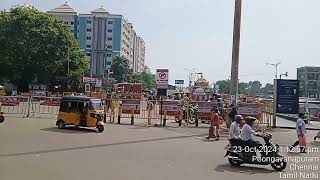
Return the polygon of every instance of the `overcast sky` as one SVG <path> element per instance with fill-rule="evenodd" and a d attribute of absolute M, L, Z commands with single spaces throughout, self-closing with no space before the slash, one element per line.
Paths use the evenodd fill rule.
<path fill-rule="evenodd" d="M 79 13 L 86 13 L 103 5 L 110 13 L 122 14 L 132 22 L 136 31 L 146 41 L 146 63 L 154 73 L 156 68 L 169 68 L 169 75 L 171 83 L 176 79 L 188 79 L 188 72 L 183 68 L 196 68 L 211 82 L 229 78 L 230 74 L 231 64 L 233 24 L 234 0 L 89 0 L 68 0 L 72 7 Z M 243 0 L 242 17 L 239 77 L 241 81 L 258 80 L 264 83 L 271 82 L 274 77 L 275 71 L 273 67 L 267 66 L 266 62 L 282 62 L 279 66 L 279 73 L 289 72 L 289 78 L 296 79 L 296 68 L 303 66 L 320 66 L 320 53 L 319 49 L 320 39 L 320 21 L 319 0 Z M 66 0 L 0 0 L 0 9 L 7 9 L 16 4 L 30 4 L 43 11 L 49 10 L 64 3 Z"/>

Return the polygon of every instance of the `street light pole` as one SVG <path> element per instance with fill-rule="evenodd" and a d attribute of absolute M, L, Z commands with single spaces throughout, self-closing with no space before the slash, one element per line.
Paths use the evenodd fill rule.
<path fill-rule="evenodd" d="M 266 65 L 269 65 L 275 67 L 275 79 L 279 78 L 278 77 L 278 67 L 281 63 L 282 62 L 278 62 L 276 63 L 266 63 Z"/>
<path fill-rule="evenodd" d="M 232 58 L 231 77 L 230 85 L 230 89 L 231 101 L 234 106 L 237 106 L 238 85 L 238 80 L 239 62 L 240 40 L 241 20 L 241 12 L 242 0 L 235 0 L 234 22 L 233 37 L 233 41 Z"/>
<path fill-rule="evenodd" d="M 192 79 L 192 73 L 198 68 L 189 69 L 185 68 L 183 69 L 189 72 L 189 88 L 191 91 Z"/>

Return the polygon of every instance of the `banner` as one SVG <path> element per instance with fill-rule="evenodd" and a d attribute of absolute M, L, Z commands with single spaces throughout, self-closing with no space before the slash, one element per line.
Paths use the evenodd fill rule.
<path fill-rule="evenodd" d="M 160 114 L 163 114 L 164 111 L 166 111 L 168 116 L 175 116 L 177 115 L 179 110 L 179 105 L 178 107 L 179 102 L 177 101 L 163 101 L 162 104 L 162 113 L 160 112 L 160 108 L 159 110 Z"/>
<path fill-rule="evenodd" d="M 56 98 L 49 98 L 51 99 L 47 99 L 43 102 L 39 104 L 41 105 L 52 106 L 60 106 L 60 99 Z"/>
<path fill-rule="evenodd" d="M 1 105 L 4 106 L 15 106 L 19 105 L 19 99 L 17 98 L 6 98 L 8 97 L 4 98 L 1 97 L 0 100 Z"/>
<path fill-rule="evenodd" d="M 198 105 L 198 111 L 197 109 L 198 115 L 198 117 L 209 117 L 211 116 L 211 112 L 213 109 L 218 107 L 218 102 L 214 101 L 212 102 L 196 102 L 194 103 Z"/>
<path fill-rule="evenodd" d="M 122 100 L 122 113 L 129 114 L 131 114 L 131 110 L 134 109 L 134 114 L 140 114 L 141 105 L 140 104 L 140 100 Z"/>
<path fill-rule="evenodd" d="M 257 103 L 253 104 L 239 104 L 238 109 L 238 113 L 244 117 L 250 116 L 257 117 L 255 118 L 259 119 L 261 118 L 261 114 L 262 110 L 260 104 L 256 104 Z"/>

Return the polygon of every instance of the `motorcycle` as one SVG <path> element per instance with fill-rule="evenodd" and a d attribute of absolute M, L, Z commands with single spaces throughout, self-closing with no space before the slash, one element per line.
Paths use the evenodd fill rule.
<path fill-rule="evenodd" d="M 178 114 L 177 115 L 175 118 L 175 121 L 178 123 L 180 120 L 180 112 L 184 112 L 182 113 L 183 115 L 182 119 L 184 119 L 186 123 L 193 124 L 195 124 L 196 120 L 196 115 L 198 107 L 197 105 L 192 105 L 190 109 L 189 110 L 189 117 L 187 120 L 187 113 L 186 115 L 187 111 L 187 108 L 181 105 L 180 105 Z"/>
<path fill-rule="evenodd" d="M 272 139 L 272 134 L 268 133 L 264 133 L 263 138 L 265 142 L 265 145 L 258 149 L 261 152 L 261 157 L 256 156 L 256 151 L 257 149 L 248 147 L 248 146 L 242 147 L 244 146 L 234 146 L 230 145 L 228 148 L 226 153 L 224 157 L 228 157 L 228 160 L 231 166 L 237 167 L 241 165 L 242 164 L 248 164 L 267 165 L 271 165 L 272 168 L 277 171 L 281 171 L 285 169 L 287 165 L 287 163 L 283 156 L 279 154 L 279 145 L 277 144 L 273 144 Z"/>

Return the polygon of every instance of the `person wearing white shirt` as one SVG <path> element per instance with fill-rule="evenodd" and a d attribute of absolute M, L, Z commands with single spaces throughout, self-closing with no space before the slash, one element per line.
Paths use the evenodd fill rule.
<path fill-rule="evenodd" d="M 257 133 L 252 129 L 252 125 L 253 125 L 256 119 L 257 118 L 251 117 L 246 117 L 245 119 L 246 123 L 243 127 L 241 133 L 241 137 L 243 141 L 245 146 L 253 147 L 258 148 L 262 146 L 262 145 L 259 141 L 255 141 L 254 138 L 254 136 L 263 137 L 263 136 Z"/>
<path fill-rule="evenodd" d="M 306 132 L 306 126 L 304 120 L 304 115 L 303 113 L 299 113 L 298 116 L 298 118 L 296 122 L 296 132 L 298 136 L 298 139 L 305 136 Z M 290 151 L 292 151 L 294 147 L 298 146 L 299 144 L 299 140 L 297 140 L 293 145 L 289 146 Z M 306 153 L 305 151 L 305 147 L 300 147 L 300 152 L 302 153 Z"/>
<path fill-rule="evenodd" d="M 236 115 L 234 119 L 236 120 L 230 125 L 229 134 L 229 140 L 231 145 L 234 146 L 238 146 L 242 144 L 243 143 L 241 138 L 240 135 L 240 130 L 239 125 L 241 121 L 242 119 L 243 121 L 243 117 L 240 115 Z"/>

